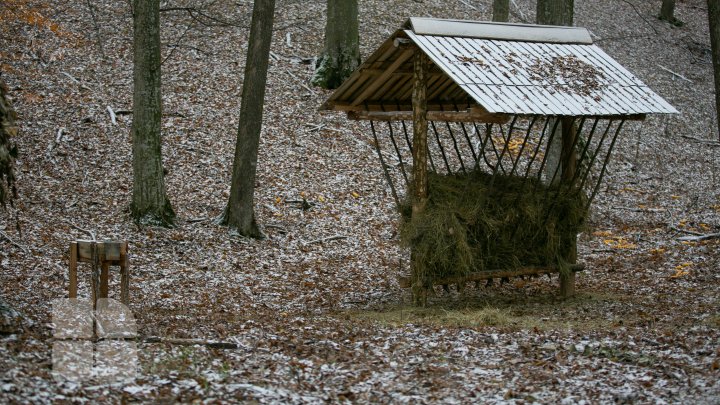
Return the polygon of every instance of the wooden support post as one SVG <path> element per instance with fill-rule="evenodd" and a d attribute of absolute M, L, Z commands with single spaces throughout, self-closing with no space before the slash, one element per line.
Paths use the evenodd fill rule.
<path fill-rule="evenodd" d="M 124 242 L 121 246 L 120 270 L 121 276 L 121 302 L 125 305 L 129 305 L 129 272 L 127 250 L 128 252 L 128 243 Z"/>
<path fill-rule="evenodd" d="M 577 157 L 574 148 L 576 143 L 575 139 L 577 135 L 575 126 L 572 118 L 562 118 L 561 124 L 562 128 L 562 143 L 561 164 L 562 170 L 561 183 L 561 187 L 565 185 L 570 186 L 575 174 L 577 163 Z M 560 295 L 566 298 L 575 295 L 575 272 L 571 271 L 566 273 L 560 272 Z M 567 243 L 564 260 L 571 265 L 575 265 L 577 261 L 577 235 L 573 235 L 567 237 Z"/>
<path fill-rule="evenodd" d="M 98 244 L 94 241 L 90 244 L 91 254 L 91 282 L 92 298 L 93 309 L 96 310 L 97 308 L 97 300 L 101 297 L 100 286 L 100 267 L 99 269 L 100 262 Z"/>
<path fill-rule="evenodd" d="M 427 133 L 428 129 L 427 114 L 427 85 L 428 57 L 417 47 L 414 54 L 414 62 L 413 113 L 413 183 L 414 191 L 412 197 L 412 220 L 415 221 L 425 208 L 428 196 L 428 183 L 427 164 L 428 156 Z M 433 287 L 423 278 L 424 274 L 419 267 L 424 265 L 418 262 L 415 251 L 411 251 L 411 268 L 413 283 L 412 288 L 414 305 L 426 306 L 428 289 Z"/>
<path fill-rule="evenodd" d="M 70 245 L 69 272 L 69 298 L 77 298 L 77 268 L 78 260 L 77 262 L 78 252 L 78 247 L 77 242 L 72 242 Z"/>

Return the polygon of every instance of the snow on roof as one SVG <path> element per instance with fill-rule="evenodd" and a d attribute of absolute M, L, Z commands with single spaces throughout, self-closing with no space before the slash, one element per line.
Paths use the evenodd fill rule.
<path fill-rule="evenodd" d="M 428 83 L 429 109 L 447 110 L 478 106 L 492 114 L 591 116 L 622 116 L 678 112 L 640 80 L 594 44 L 588 31 L 582 28 L 412 18 L 404 25 L 407 29 L 396 32 L 333 94 L 322 108 L 341 110 L 411 110 L 412 78 L 412 48 L 403 45 L 408 41 L 426 54 L 433 63 Z"/>

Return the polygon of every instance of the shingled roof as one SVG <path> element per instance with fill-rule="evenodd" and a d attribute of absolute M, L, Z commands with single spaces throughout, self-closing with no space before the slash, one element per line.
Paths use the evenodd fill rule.
<path fill-rule="evenodd" d="M 320 109 L 361 112 L 366 111 L 412 111 L 413 56 L 416 49 L 423 51 L 432 62 L 428 83 L 428 111 L 481 111 L 490 117 L 508 115 L 541 115 L 615 117 L 643 116 L 650 113 L 678 113 L 675 109 L 640 80 L 594 44 L 588 30 L 581 28 L 416 18 L 410 18 L 402 30 L 398 30 L 374 52 L 328 100 Z"/>

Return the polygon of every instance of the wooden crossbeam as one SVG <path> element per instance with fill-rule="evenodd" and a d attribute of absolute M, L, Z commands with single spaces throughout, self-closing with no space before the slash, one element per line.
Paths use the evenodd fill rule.
<path fill-rule="evenodd" d="M 493 114 L 477 109 L 472 108 L 464 111 L 427 111 L 427 120 L 432 121 L 463 122 L 477 122 L 503 124 L 509 121 L 510 116 L 503 114 Z M 413 117 L 412 111 L 348 111 L 348 118 L 352 120 L 392 121 L 411 121 Z"/>
<path fill-rule="evenodd" d="M 448 285 L 462 283 L 472 281 L 478 281 L 492 279 L 497 279 L 524 276 L 560 273 L 559 267 L 524 267 L 511 270 L 495 270 L 475 272 L 462 277 L 453 277 L 438 279 L 433 281 L 433 285 Z M 410 276 L 399 276 L 398 280 L 401 288 L 410 288 L 412 282 Z M 570 271 L 574 273 L 585 270 L 585 265 L 581 263 L 579 264 L 574 264 L 570 266 Z"/>

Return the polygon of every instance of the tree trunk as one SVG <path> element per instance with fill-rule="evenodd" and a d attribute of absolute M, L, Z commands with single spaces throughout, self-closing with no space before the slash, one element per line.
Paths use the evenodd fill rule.
<path fill-rule="evenodd" d="M 159 20 L 159 0 L 133 0 L 134 52 L 134 75 L 132 136 L 133 166 L 133 191 L 131 209 L 133 218 L 141 225 L 170 226 L 174 224 L 175 214 L 167 197 L 165 187 L 161 151 L 161 121 L 162 115 Z"/>
<path fill-rule="evenodd" d="M 327 18 L 325 36 L 325 49 L 318 63 L 315 74 L 312 80 L 313 85 L 319 86 L 328 89 L 338 88 L 360 64 L 358 13 L 358 0 L 327 0 Z"/>
<path fill-rule="evenodd" d="M 666 21 L 672 24 L 676 24 L 677 21 L 674 16 L 675 0 L 662 0 L 661 10 L 659 15 L 659 19 Z"/>
<path fill-rule="evenodd" d="M 573 26 L 574 7 L 574 0 L 538 0 L 537 3 L 536 16 L 536 20 L 538 24 L 550 25 Z"/>
<path fill-rule="evenodd" d="M 17 116 L 11 101 L 7 96 L 7 86 L 0 78 L 0 203 L 3 207 L 8 202 L 12 203 L 13 198 L 17 195 L 14 172 L 15 162 L 17 155 L 17 148 L 13 139 L 17 134 L 18 128 L 15 124 L 15 120 Z"/>
<path fill-rule="evenodd" d="M 508 22 L 509 18 L 509 0 L 494 0 L 493 5 L 493 14 L 492 21 L 497 22 Z"/>
<path fill-rule="evenodd" d="M 717 0 L 708 0 L 708 9 L 710 36 L 712 52 L 712 56 L 714 72 L 715 91 L 716 103 L 716 110 L 718 133 L 718 138 L 720 141 L 720 2 Z"/>
<path fill-rule="evenodd" d="M 253 9 L 247 58 L 245 69 L 237 139 L 233 168 L 229 202 L 220 223 L 229 227 L 240 235 L 262 239 L 264 236 L 257 225 L 254 212 L 254 192 L 258 150 L 262 126 L 263 108 L 274 16 L 275 0 L 255 0 Z"/>

